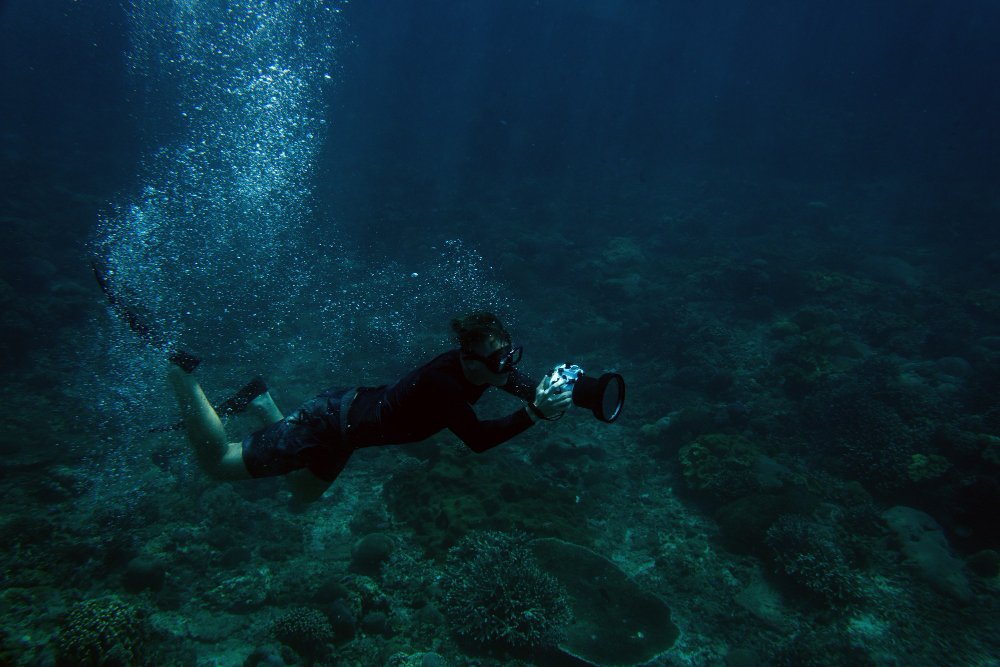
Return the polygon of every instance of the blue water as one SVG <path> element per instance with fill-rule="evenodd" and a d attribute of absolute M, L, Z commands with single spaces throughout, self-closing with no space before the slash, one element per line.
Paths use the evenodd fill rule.
<path fill-rule="evenodd" d="M 89 633 L 82 619 L 121 604 L 144 621 L 116 625 L 126 664 L 484 664 L 582 664 L 570 639 L 612 608 L 624 619 L 642 596 L 624 585 L 575 608 L 571 625 L 530 647 L 462 635 L 455 593 L 436 582 L 466 568 L 455 545 L 555 537 L 592 550 L 669 607 L 680 637 L 652 665 L 995 665 L 1000 483 L 1000 87 L 1000 8 L 994 2 L 790 2 L 532 1 L 133 0 L 121 3 L 0 3 L 0 211 L 7 236 L 0 249 L 2 387 L 0 664 L 98 664 L 104 655 L 74 653 L 67 638 Z M 197 375 L 213 401 L 261 373 L 286 413 L 327 386 L 385 384 L 450 347 L 448 319 L 476 308 L 497 312 L 525 349 L 523 368 L 536 378 L 561 361 L 624 374 L 629 390 L 622 420 L 605 426 L 580 409 L 474 458 L 447 432 L 421 445 L 360 451 L 320 504 L 301 512 L 275 479 L 220 485 L 199 471 L 180 431 L 149 432 L 178 418 L 165 384 L 165 349 L 188 348 L 204 359 Z M 131 333 L 92 280 L 94 260 L 106 271 L 115 294 L 158 333 L 156 346 Z M 376 532 L 394 555 L 372 571 L 358 565 L 357 543 Z M 607 637 L 627 665 L 651 641 L 621 627 Z M 507 395 L 489 393 L 477 409 L 483 418 L 504 416 L 520 406 Z M 313 624 L 307 649 L 286 631 L 291 618 Z M 235 440 L 255 427 L 237 417 L 225 425 Z"/>

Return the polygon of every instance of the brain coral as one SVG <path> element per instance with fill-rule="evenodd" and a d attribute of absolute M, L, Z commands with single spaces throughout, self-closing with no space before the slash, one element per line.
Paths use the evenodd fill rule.
<path fill-rule="evenodd" d="M 72 607 L 61 629 L 57 642 L 58 664 L 62 666 L 99 665 L 103 667 L 122 667 L 144 664 L 141 653 L 142 643 L 147 631 L 145 616 L 138 608 L 113 596 L 79 602 Z"/>

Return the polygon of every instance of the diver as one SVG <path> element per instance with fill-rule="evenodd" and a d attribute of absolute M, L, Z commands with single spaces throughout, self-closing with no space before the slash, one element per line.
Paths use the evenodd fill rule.
<path fill-rule="evenodd" d="M 354 450 L 366 447 L 418 442 L 448 428 L 475 452 L 484 452 L 522 433 L 538 420 L 556 420 L 571 406 L 573 392 L 565 391 L 556 375 L 548 375 L 536 384 L 516 369 L 522 351 L 495 315 L 480 310 L 451 320 L 451 327 L 457 347 L 438 356 L 388 386 L 327 389 L 285 417 L 279 412 L 264 382 L 257 377 L 219 410 L 212 406 L 193 374 L 199 359 L 182 351 L 171 354 L 168 378 L 179 404 L 183 425 L 200 467 L 217 480 L 232 480 L 287 475 L 294 498 L 302 503 L 317 500 L 343 469 Z M 480 421 L 472 407 L 491 385 L 523 399 L 526 405 L 504 418 Z M 245 410 L 258 419 L 262 427 L 240 442 L 229 441 L 219 411 L 238 412 Z"/>
<path fill-rule="evenodd" d="M 230 480 L 287 475 L 295 500 L 309 502 L 318 499 L 342 471 L 354 450 L 366 447 L 419 442 L 443 430 L 449 429 L 474 451 L 483 452 L 518 435 L 539 420 L 556 421 L 572 404 L 590 409 L 596 419 L 610 424 L 620 416 L 625 396 L 625 384 L 621 374 L 610 372 L 591 378 L 578 365 L 560 364 L 537 384 L 516 369 L 523 352 L 494 314 L 479 310 L 451 320 L 451 328 L 457 347 L 436 357 L 389 386 L 335 388 L 324 391 L 286 417 L 278 410 L 262 378 L 254 378 L 231 398 L 213 407 L 193 374 L 201 361 L 195 356 L 175 348 L 120 299 L 111 286 L 109 272 L 93 262 L 92 270 L 113 311 L 137 334 L 154 347 L 169 352 L 168 381 L 179 403 L 181 419 L 177 424 L 152 430 L 184 429 L 200 466 L 215 479 Z M 479 420 L 472 407 L 489 387 L 496 386 L 524 401 L 524 407 L 501 419 Z M 222 418 L 248 411 L 260 422 L 260 428 L 238 443 L 227 438 Z"/>

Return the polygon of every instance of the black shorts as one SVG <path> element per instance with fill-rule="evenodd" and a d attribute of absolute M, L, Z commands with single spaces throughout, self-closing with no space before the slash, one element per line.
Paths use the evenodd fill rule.
<path fill-rule="evenodd" d="M 244 463 L 252 478 L 282 475 L 305 467 L 322 480 L 333 481 L 342 470 L 353 451 L 343 436 L 347 411 L 357 392 L 354 388 L 329 389 L 307 402 L 284 419 L 251 434 L 242 442 L 242 454 Z"/>

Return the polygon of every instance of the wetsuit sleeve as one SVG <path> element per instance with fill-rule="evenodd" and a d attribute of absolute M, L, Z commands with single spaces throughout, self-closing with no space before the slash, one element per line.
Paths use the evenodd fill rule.
<path fill-rule="evenodd" d="M 539 382 L 521 373 L 516 369 L 511 371 L 507 383 L 501 388 L 505 391 L 529 403 L 533 403 L 535 396 L 535 391 Z"/>
<path fill-rule="evenodd" d="M 498 445 L 523 432 L 534 423 L 524 408 L 519 410 L 504 418 L 480 421 L 471 406 L 464 401 L 460 403 L 455 403 L 448 416 L 447 427 L 461 439 L 465 445 L 477 453 L 481 453 Z"/>

